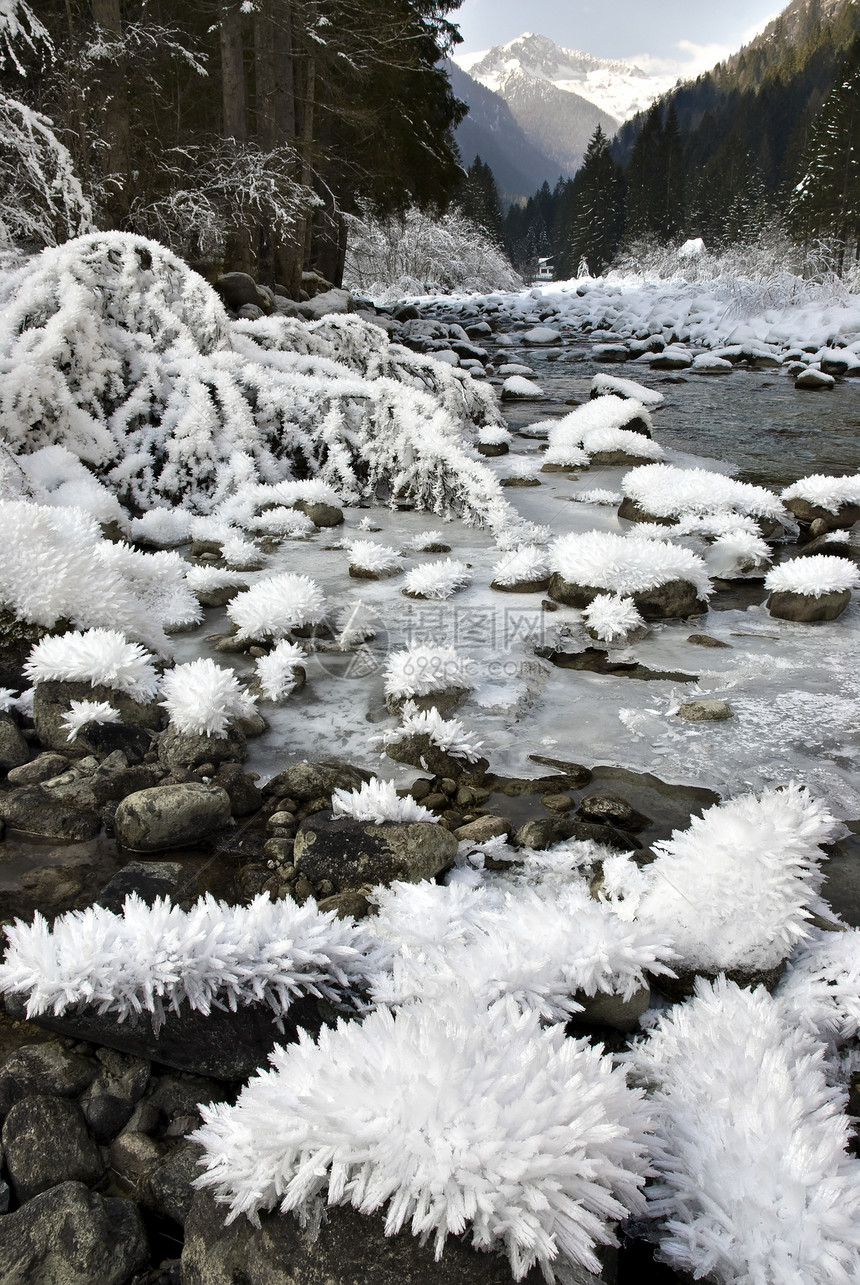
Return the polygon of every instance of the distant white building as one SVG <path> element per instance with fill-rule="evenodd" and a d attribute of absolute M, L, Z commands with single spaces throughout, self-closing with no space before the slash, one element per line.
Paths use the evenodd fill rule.
<path fill-rule="evenodd" d="M 551 281 L 555 280 L 553 262 L 552 256 L 544 258 L 539 258 L 534 280 L 539 282 L 544 281 Z"/>

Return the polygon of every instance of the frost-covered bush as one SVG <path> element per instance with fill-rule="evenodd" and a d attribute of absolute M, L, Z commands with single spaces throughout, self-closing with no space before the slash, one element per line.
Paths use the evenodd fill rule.
<path fill-rule="evenodd" d="M 413 702 L 407 700 L 401 711 L 401 722 L 399 728 L 386 730 L 383 734 L 383 742 L 388 745 L 398 743 L 408 736 L 426 736 L 432 744 L 445 753 L 455 758 L 461 758 L 470 763 L 478 761 L 483 746 L 459 719 L 444 719 L 435 707 L 425 711 L 419 711 Z"/>
<path fill-rule="evenodd" d="M 347 543 L 350 564 L 358 569 L 382 576 L 393 574 L 402 569 L 402 561 L 397 550 L 371 540 L 356 540 Z"/>
<path fill-rule="evenodd" d="M 272 701 L 283 701 L 295 688 L 297 681 L 296 669 L 304 664 L 307 658 L 301 645 L 282 639 L 267 655 L 256 658 L 255 669 L 263 698 Z"/>
<path fill-rule="evenodd" d="M 186 911 L 159 897 L 150 907 L 131 893 L 119 914 L 96 905 L 60 916 L 51 927 L 37 911 L 32 926 L 19 920 L 5 929 L 9 945 L 0 968 L 0 993 L 27 996 L 27 1016 L 58 1015 L 79 1005 L 91 1005 L 122 1020 L 141 1011 L 151 1013 L 159 1026 L 168 1010 L 178 1012 L 182 1004 L 207 1015 L 214 1007 L 235 1007 L 260 1002 L 268 1004 L 279 1019 L 287 1013 L 294 999 L 305 994 L 337 1001 L 364 984 L 372 944 L 366 932 L 349 919 L 339 919 L 333 912 L 321 913 L 312 900 L 299 907 L 288 897 L 271 903 L 266 893 L 245 905 L 229 906 L 207 894 Z"/>
<path fill-rule="evenodd" d="M 788 521 L 788 516 L 778 497 L 763 487 L 741 482 L 721 474 L 698 468 L 684 469 L 664 464 L 653 464 L 639 467 L 626 474 L 621 483 L 623 493 L 645 511 L 657 517 L 674 517 L 731 512 Z"/>
<path fill-rule="evenodd" d="M 297 628 L 318 623 L 324 616 L 324 601 L 322 593 L 315 581 L 304 575 L 287 572 L 261 579 L 248 590 L 236 596 L 227 607 L 229 617 L 238 630 L 237 637 L 241 639 L 281 639 Z"/>
<path fill-rule="evenodd" d="M 783 789 L 745 795 L 713 807 L 691 821 L 690 827 L 652 845 L 657 860 L 641 869 L 623 857 L 610 857 L 604 864 L 603 895 L 624 914 L 667 933 L 685 968 L 713 972 L 724 970 L 767 970 L 778 966 L 809 933 L 809 915 L 820 907 L 822 845 L 834 839 L 838 823 L 809 792 L 793 783 Z"/>
<path fill-rule="evenodd" d="M 510 586 L 520 583 L 537 582 L 545 580 L 550 572 L 546 553 L 535 544 L 527 544 L 504 555 L 493 567 L 493 581 L 502 586 Z"/>
<path fill-rule="evenodd" d="M 609 396 L 616 396 L 633 400 L 638 402 L 645 407 L 654 408 L 660 405 L 664 400 L 664 395 L 658 391 L 647 387 L 635 381 L 629 379 L 602 374 L 598 374 L 593 377 L 591 384 L 591 394 L 598 397 Z"/>
<path fill-rule="evenodd" d="M 67 740 L 72 743 L 81 729 L 91 723 L 102 724 L 121 722 L 121 714 L 107 702 L 81 701 L 71 700 L 69 711 L 63 717 L 61 721 L 62 727 L 68 733 Z"/>
<path fill-rule="evenodd" d="M 256 709 L 256 700 L 242 689 L 234 672 L 218 666 L 210 658 L 201 658 L 189 663 L 178 665 L 164 675 L 162 682 L 162 705 L 167 711 L 171 723 L 179 732 L 194 735 L 223 736 L 234 721 L 251 715 Z"/>
<path fill-rule="evenodd" d="M 572 533 L 558 538 L 551 545 L 551 568 L 568 582 L 610 591 L 622 595 L 646 591 L 673 580 L 682 580 L 693 584 L 701 598 L 707 598 L 711 592 L 711 584 L 704 561 L 689 550 L 671 545 L 627 537 L 610 532 L 591 531 L 583 534 Z"/>
<path fill-rule="evenodd" d="M 818 598 L 827 593 L 839 593 L 860 587 L 860 572 L 852 560 L 832 555 L 819 554 L 791 559 L 771 569 L 765 580 L 765 588 L 772 592 L 790 592 Z"/>
<path fill-rule="evenodd" d="M 272 1054 L 272 1068 L 252 1078 L 233 1108 L 222 1103 L 202 1108 L 204 1124 L 193 1137 L 203 1146 L 206 1169 L 196 1185 L 210 1187 L 234 1218 L 243 1213 L 256 1222 L 260 1211 L 278 1207 L 308 1220 L 323 1199 L 330 1205 L 351 1204 L 365 1215 L 383 1214 L 389 1236 L 408 1226 L 415 1236 L 430 1236 L 441 1259 L 448 1234 L 466 1233 L 476 1250 L 504 1250 L 518 1281 L 537 1263 L 550 1281 L 565 1258 L 592 1271 L 600 1271 L 595 1246 L 615 1241 L 610 1223 L 643 1208 L 647 1115 L 640 1095 L 627 1087 L 624 1073 L 588 1041 L 566 1039 L 562 1025 L 543 1031 L 536 1016 L 500 1004 L 479 1019 L 465 1019 L 421 1005 L 393 1016 L 380 1010 L 361 1023 L 345 1023 Z"/>
<path fill-rule="evenodd" d="M 584 620 L 597 637 L 606 642 L 612 642 L 625 638 L 632 632 L 642 627 L 645 623 L 631 598 L 608 594 L 598 594 L 583 612 Z"/>
<path fill-rule="evenodd" d="M 844 504 L 860 505 L 860 476 L 836 477 L 818 474 L 813 474 L 800 479 L 781 492 L 781 500 L 801 499 L 814 506 L 823 508 L 836 514 Z"/>
<path fill-rule="evenodd" d="M 332 795 L 332 815 L 349 817 L 362 821 L 370 821 L 380 824 L 385 822 L 412 823 L 426 822 L 433 823 L 439 821 L 436 816 L 409 796 L 399 797 L 393 782 L 373 778 L 370 782 L 365 782 L 356 790 L 336 789 Z"/>
<path fill-rule="evenodd" d="M 847 1154 L 850 1123 L 843 1111 L 843 1093 L 826 1082 L 823 1046 L 793 1022 L 786 1022 L 779 1003 L 762 988 L 746 991 L 720 977 L 714 984 L 698 981 L 696 998 L 659 1015 L 652 1031 L 627 1058 L 636 1081 L 648 1087 L 656 1128 L 650 1154 L 658 1177 L 648 1188 L 649 1214 L 656 1222 L 660 1257 L 676 1270 L 726 1285 L 807 1285 L 846 1285 L 860 1278 L 860 1163 Z"/>
<path fill-rule="evenodd" d="M 82 631 L 94 627 L 113 627 L 163 655 L 171 650 L 164 629 L 199 616 L 199 607 L 185 584 L 184 565 L 179 558 L 165 563 L 166 555 L 143 554 L 103 539 L 97 521 L 77 508 L 52 508 L 20 500 L 0 501 L 0 531 L 4 552 L 0 565 L 0 604 L 21 619 L 49 627 L 63 618 Z"/>
<path fill-rule="evenodd" d="M 415 567 L 406 574 L 404 582 L 404 592 L 413 597 L 438 600 L 445 600 L 471 583 L 471 575 L 464 562 L 453 560 L 449 557 Z"/>
<path fill-rule="evenodd" d="M 385 670 L 385 692 L 390 697 L 418 697 L 441 691 L 451 687 L 472 688 L 475 662 L 459 654 L 454 647 L 444 645 L 416 644 L 405 649 L 390 653 L 387 659 Z"/>
<path fill-rule="evenodd" d="M 860 929 L 855 927 L 840 931 L 811 930 L 810 939 L 795 950 L 775 994 L 785 1013 L 786 1021 L 801 1028 L 826 1043 L 842 1044 L 855 1039 L 860 1031 Z"/>
<path fill-rule="evenodd" d="M 152 658 L 140 644 L 130 642 L 117 630 L 97 628 L 86 631 L 47 636 L 33 647 L 24 668 L 25 675 L 34 684 L 47 681 L 88 682 L 93 686 L 104 685 L 140 700 L 151 700 L 158 692 L 159 678 L 152 662 Z"/>

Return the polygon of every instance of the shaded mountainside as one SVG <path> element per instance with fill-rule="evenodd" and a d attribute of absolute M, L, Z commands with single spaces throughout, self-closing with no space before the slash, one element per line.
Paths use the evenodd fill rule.
<path fill-rule="evenodd" d="M 580 165 L 590 138 L 598 125 L 611 134 L 616 127 L 615 119 L 578 95 L 557 88 L 551 84 L 518 76 L 509 78 L 505 88 L 505 97 L 517 122 L 533 147 L 541 149 L 554 161 L 556 175 L 572 176 Z"/>

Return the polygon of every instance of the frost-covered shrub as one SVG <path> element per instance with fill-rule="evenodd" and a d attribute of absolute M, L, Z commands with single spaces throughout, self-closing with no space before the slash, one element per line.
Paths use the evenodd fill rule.
<path fill-rule="evenodd" d="M 140 644 L 129 642 L 119 631 L 97 628 L 86 631 L 47 636 L 33 647 L 24 668 L 25 675 L 34 684 L 47 681 L 88 682 L 93 686 L 103 685 L 141 700 L 150 700 L 158 693 L 159 677 L 152 663 L 152 658 Z"/>
<path fill-rule="evenodd" d="M 583 534 L 572 533 L 555 539 L 551 547 L 551 568 L 568 582 L 610 591 L 622 595 L 646 591 L 673 580 L 687 581 L 695 586 L 700 597 L 707 598 L 711 592 L 711 584 L 704 561 L 689 550 L 666 544 L 626 537 L 610 532 L 591 531 Z"/>
<path fill-rule="evenodd" d="M 84 1003 L 123 1019 L 141 1012 L 151 1013 L 159 1026 L 167 1010 L 179 1011 L 181 1004 L 208 1015 L 211 1009 L 266 1002 L 279 1018 L 287 1013 L 295 997 L 305 994 L 339 1001 L 365 982 L 372 943 L 367 934 L 350 919 L 338 919 L 333 912 L 320 913 L 312 900 L 299 907 L 288 897 L 271 903 L 266 893 L 246 905 L 229 906 L 207 894 L 186 911 L 159 897 L 150 907 L 132 893 L 118 914 L 96 905 L 60 916 L 51 927 L 37 911 L 32 926 L 17 920 L 5 929 L 9 944 L 0 971 L 0 993 L 27 996 L 27 1014 L 30 1019 L 49 1012 L 57 1015 Z"/>
<path fill-rule="evenodd" d="M 163 655 L 171 651 L 164 629 L 177 623 L 177 616 L 191 617 L 200 610 L 185 585 L 183 563 L 148 560 L 168 556 L 139 553 L 103 540 L 97 522 L 77 508 L 52 508 L 23 501 L 0 501 L 0 531 L 4 552 L 0 565 L 0 603 L 18 617 L 49 628 L 63 618 L 82 631 L 94 627 L 115 628 Z"/>
<path fill-rule="evenodd" d="M 267 655 L 256 658 L 255 669 L 263 698 L 272 701 L 283 701 L 295 688 L 297 681 L 296 669 L 304 664 L 306 657 L 303 647 L 293 642 L 282 640 Z"/>
<path fill-rule="evenodd" d="M 822 846 L 837 833 L 837 824 L 822 804 L 812 798 L 806 789 L 792 783 L 784 789 L 745 795 L 710 808 L 684 831 L 674 831 L 670 839 L 653 844 L 657 860 L 641 869 L 624 858 L 610 857 L 604 864 L 603 894 L 624 916 L 632 916 L 667 933 L 685 968 L 713 972 L 724 970 L 767 970 L 778 966 L 809 933 L 809 916 L 820 904 Z"/>
<path fill-rule="evenodd" d="M 598 638 L 606 642 L 611 642 L 625 638 L 632 632 L 642 627 L 645 623 L 631 598 L 607 594 L 598 594 L 583 612 L 583 617 L 589 627 Z"/>
<path fill-rule="evenodd" d="M 409 796 L 399 797 L 393 782 L 373 778 L 370 782 L 363 782 L 359 789 L 352 791 L 337 788 L 332 795 L 332 811 L 334 816 L 350 817 L 361 821 L 406 823 L 437 822 L 437 817 Z"/>
<path fill-rule="evenodd" d="M 193 1137 L 202 1144 L 207 1168 L 196 1184 L 213 1188 L 217 1199 L 230 1206 L 230 1218 L 276 1207 L 308 1219 L 321 1199 L 373 1215 L 385 1207 L 385 1230 L 390 1236 L 408 1226 L 414 1235 L 430 1236 L 441 1259 L 447 1234 L 467 1233 L 475 1250 L 504 1250 L 518 1281 L 538 1262 L 550 1281 L 564 1259 L 599 1272 L 595 1246 L 615 1240 L 609 1222 L 645 1207 L 641 1192 L 645 1172 L 647 1115 L 640 1096 L 628 1088 L 624 1074 L 586 1040 L 566 1039 L 562 1025 L 543 1031 L 536 1016 L 500 1004 L 479 1019 L 467 1020 L 421 1005 L 393 1016 L 380 1010 L 361 1023 L 345 1023 L 272 1054 L 272 1068 L 251 1079 L 233 1108 L 222 1103 L 202 1108 L 204 1125 Z"/>
<path fill-rule="evenodd" d="M 395 729 L 389 729 L 383 733 L 384 744 L 395 744 L 410 736 L 426 736 L 433 745 L 450 756 L 471 762 L 478 762 L 483 746 L 459 719 L 444 719 L 435 707 L 425 711 L 419 711 L 413 702 L 407 700 L 401 711 L 401 725 Z"/>
<path fill-rule="evenodd" d="M 405 649 L 390 653 L 387 659 L 385 670 L 385 692 L 390 697 L 418 697 L 441 691 L 451 687 L 472 688 L 475 662 L 459 654 L 455 648 L 445 645 L 416 644 Z"/>
<path fill-rule="evenodd" d="M 639 467 L 626 474 L 621 483 L 623 493 L 645 511 L 657 517 L 673 517 L 732 512 L 787 521 L 788 516 L 778 497 L 765 488 L 746 483 L 703 469 L 683 469 L 664 464 L 653 464 Z"/>
<path fill-rule="evenodd" d="M 256 700 L 242 689 L 234 672 L 218 666 L 210 658 L 201 658 L 189 663 L 176 666 L 165 674 L 162 683 L 162 706 L 167 710 L 170 721 L 179 732 L 194 735 L 223 736 L 235 720 L 249 716 L 256 708 Z"/>
<path fill-rule="evenodd" d="M 780 1005 L 761 988 L 746 991 L 720 977 L 714 984 L 698 981 L 696 998 L 659 1015 L 654 1028 L 627 1058 L 636 1081 L 647 1086 L 657 1129 L 650 1152 L 658 1177 L 648 1188 L 649 1214 L 657 1223 L 660 1257 L 677 1270 L 727 1285 L 786 1285 L 790 1282 L 843 1285 L 860 1278 L 860 1163 L 846 1154 L 850 1127 L 841 1092 L 826 1082 L 823 1046 L 793 1022 L 786 1022 Z"/>
<path fill-rule="evenodd" d="M 545 580 L 550 572 L 546 553 L 536 545 L 527 544 L 504 555 L 493 567 L 493 581 L 502 586 L 510 586 L 520 583 L 537 582 Z"/>
<path fill-rule="evenodd" d="M 244 639 L 282 639 L 294 629 L 318 623 L 324 616 L 324 601 L 322 593 L 315 581 L 304 575 L 286 572 L 262 579 L 232 600 L 227 609 L 229 618 L 238 629 L 237 638 Z"/>
<path fill-rule="evenodd" d="M 67 740 L 72 743 L 81 729 L 91 723 L 102 724 L 121 722 L 121 714 L 107 702 L 81 701 L 71 700 L 69 712 L 64 715 L 61 721 L 62 727 L 68 733 Z"/>
<path fill-rule="evenodd" d="M 658 391 L 647 387 L 635 381 L 629 379 L 602 374 L 598 374 L 593 377 L 591 384 L 591 392 L 598 397 L 609 396 L 617 396 L 639 402 L 643 406 L 651 408 L 659 406 L 664 400 L 664 395 Z"/>
<path fill-rule="evenodd" d="M 841 1044 L 855 1039 L 860 1031 L 860 929 L 855 927 L 842 931 L 811 930 L 809 940 L 798 947 L 790 959 L 775 994 L 784 1011 L 787 1023 L 800 1027 L 825 1043 Z"/>
<path fill-rule="evenodd" d="M 449 557 L 425 564 L 414 568 L 407 573 L 404 582 L 404 592 L 413 597 L 438 600 L 445 600 L 471 583 L 471 576 L 464 562 L 453 560 Z"/>
<path fill-rule="evenodd" d="M 819 554 L 791 559 L 771 569 L 765 580 L 765 588 L 772 592 L 790 592 L 818 598 L 827 593 L 839 593 L 860 587 L 860 572 L 854 562 L 849 559 L 832 555 Z"/>
<path fill-rule="evenodd" d="M 800 479 L 781 492 L 781 500 L 801 499 L 813 506 L 820 507 L 837 514 L 840 508 L 845 504 L 860 505 L 860 475 L 841 477 L 813 474 Z"/>
<path fill-rule="evenodd" d="M 397 550 L 371 540 L 356 540 L 347 543 L 350 564 L 359 569 L 381 576 L 387 576 L 402 569 L 402 561 Z"/>

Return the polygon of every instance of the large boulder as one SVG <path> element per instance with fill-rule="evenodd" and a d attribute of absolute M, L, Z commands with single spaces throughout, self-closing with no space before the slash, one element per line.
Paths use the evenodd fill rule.
<path fill-rule="evenodd" d="M 116 838 L 121 845 L 134 851 L 155 852 L 198 843 L 228 824 L 231 814 L 230 797 L 223 788 L 192 783 L 157 786 L 129 795 L 119 803 L 115 816 Z"/>
<path fill-rule="evenodd" d="M 101 829 L 101 819 L 95 811 L 87 810 L 55 797 L 42 785 L 14 789 L 0 796 L 0 819 L 13 828 L 34 837 L 62 842 L 78 842 L 93 839 Z"/>
<path fill-rule="evenodd" d="M 432 1240 L 425 1245 L 407 1232 L 386 1238 L 382 1214 L 364 1216 L 348 1208 L 329 1208 L 316 1239 L 301 1229 L 293 1214 L 262 1214 L 258 1229 L 241 1216 L 225 1228 L 225 1211 L 208 1193 L 197 1193 L 186 1220 L 182 1267 L 182 1285 L 294 1285 L 466 1285 L 511 1285 L 512 1271 L 506 1256 L 473 1251 L 467 1237 L 448 1236 L 441 1261 L 435 1262 Z M 568 1281 L 600 1285 L 601 1278 L 574 1271 Z M 524 1279 L 527 1285 L 543 1285 L 543 1275 L 536 1267 Z"/>
<path fill-rule="evenodd" d="M 12 1106 L 25 1097 L 51 1095 L 67 1098 L 76 1097 L 86 1089 L 96 1076 L 99 1064 L 91 1057 L 70 1051 L 58 1039 L 26 1045 L 13 1051 L 0 1066 L 0 1116 L 6 1115 Z"/>
<path fill-rule="evenodd" d="M 835 512 L 822 506 L 815 505 L 800 497 L 795 497 L 784 500 L 785 506 L 797 520 L 802 529 L 808 529 L 814 521 L 823 524 L 816 529 L 816 534 L 823 534 L 827 531 L 843 530 L 852 526 L 860 520 L 860 505 L 847 502 L 840 505 Z"/>
<path fill-rule="evenodd" d="M 122 722 L 157 732 L 161 727 L 162 712 L 157 702 L 140 702 L 124 693 L 105 685 L 92 685 L 86 681 L 68 682 L 52 680 L 38 683 L 34 695 L 33 715 L 36 732 L 43 747 L 59 751 L 71 758 L 81 758 L 91 752 L 80 738 L 70 743 L 62 720 L 69 711 L 71 700 L 99 702 L 106 701 L 119 711 Z"/>
<path fill-rule="evenodd" d="M 243 306 L 250 305 L 260 308 L 265 315 L 273 310 L 270 296 L 262 291 L 250 275 L 242 272 L 230 272 L 217 278 L 214 283 L 214 289 L 221 297 L 226 307 L 234 311 L 239 311 Z"/>
<path fill-rule="evenodd" d="M 770 594 L 766 602 L 766 606 L 771 616 L 781 619 L 799 622 L 833 621 L 843 613 L 851 599 L 851 589 L 835 591 L 816 596 L 787 591 L 776 591 Z"/>
<path fill-rule="evenodd" d="M 147 1241 L 139 1211 L 133 1203 L 118 1199 L 104 1199 L 79 1182 L 66 1182 L 38 1196 L 16 1211 L 0 1218 L 0 1280 L 11 1285 L 126 1285 L 136 1271 L 145 1265 L 149 1256 Z"/>
<path fill-rule="evenodd" d="M 397 880 L 415 882 L 432 878 L 450 866 L 456 857 L 458 842 L 447 830 L 432 822 L 404 823 L 387 822 L 380 824 L 320 813 L 304 821 L 296 834 L 293 865 L 314 885 L 327 881 L 338 891 L 354 891 L 380 884 L 389 884 Z"/>
<path fill-rule="evenodd" d="M 670 618 L 685 618 L 707 611 L 707 602 L 699 598 L 696 586 L 686 580 L 674 579 L 652 588 L 630 594 L 639 613 L 646 620 Z M 553 573 L 549 583 L 549 595 L 553 600 L 568 606 L 584 609 L 600 594 L 605 593 L 606 589 L 567 581 L 559 573 Z"/>
<path fill-rule="evenodd" d="M 14 718 L 6 712 L 0 712 L 0 771 L 18 768 L 27 763 L 30 758 L 31 751 Z"/>
<path fill-rule="evenodd" d="M 341 761 L 332 759 L 317 761 L 304 760 L 287 768 L 269 780 L 263 787 L 263 796 L 278 798 L 286 797 L 304 803 L 325 797 L 329 799 L 336 788 L 353 792 L 372 779 L 372 773 Z"/>
<path fill-rule="evenodd" d="M 10 1110 L 3 1125 L 2 1139 L 6 1168 L 19 1203 L 23 1203 L 54 1186 L 70 1181 L 94 1184 L 104 1175 L 105 1167 L 100 1150 L 90 1133 L 80 1106 L 68 1099 L 45 1095 L 35 1095 L 19 1100 Z"/>
<path fill-rule="evenodd" d="M 237 725 L 231 725 L 223 736 L 182 732 L 170 723 L 159 739 L 158 748 L 159 763 L 166 768 L 182 767 L 191 769 L 209 763 L 216 765 L 227 761 L 241 763 L 247 758 L 247 744 L 245 735 Z"/>

